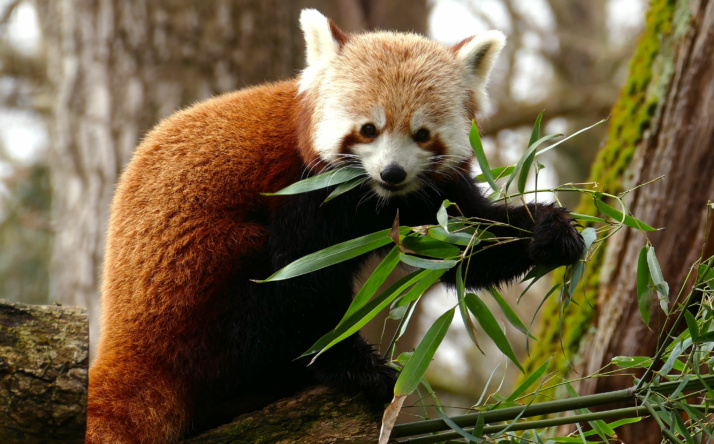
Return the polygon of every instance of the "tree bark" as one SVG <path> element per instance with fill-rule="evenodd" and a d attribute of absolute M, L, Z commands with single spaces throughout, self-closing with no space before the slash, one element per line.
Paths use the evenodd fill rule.
<path fill-rule="evenodd" d="M 310 388 L 291 397 L 280 400 L 258 411 L 242 415 L 230 423 L 184 441 L 187 444 L 215 444 L 239 442 L 262 443 L 287 442 L 299 444 L 326 443 L 334 442 L 345 443 L 377 443 L 382 412 L 366 401 L 363 395 L 350 396 L 320 386 Z"/>
<path fill-rule="evenodd" d="M 47 306 L 27 305 L 0 300 L 0 441 L 5 443 L 20 442 L 24 443 L 47 442 L 48 437 L 58 442 L 83 442 L 86 428 L 86 405 L 87 401 L 89 334 L 86 309 L 82 307 Z"/>
<path fill-rule="evenodd" d="M 705 228 L 710 232 L 714 227 L 714 220 L 706 220 L 706 205 L 714 196 L 714 65 L 711 50 L 714 45 L 714 2 L 707 0 L 678 2 L 666 28 L 657 37 L 661 42 L 658 52 L 659 62 L 653 66 L 652 78 L 665 78 L 663 93 L 649 102 L 654 115 L 648 126 L 630 129 L 640 131 L 641 137 L 627 171 L 629 185 L 644 183 L 662 175 L 666 177 L 631 194 L 630 208 L 637 217 L 653 225 L 666 226 L 665 230 L 647 234 L 649 240 L 655 248 L 664 276 L 670 287 L 670 298 L 674 299 L 685 282 L 690 267 L 704 250 L 706 258 L 714 253 L 714 244 L 709 236 L 708 244 L 703 246 Z M 649 330 L 642 321 L 637 304 L 636 273 L 638 255 L 646 240 L 637 230 L 627 230 L 613 238 L 607 247 L 598 293 L 598 308 L 595 333 L 586 339 L 587 347 L 577 371 L 588 376 L 608 364 L 614 356 L 652 356 L 656 350 L 658 336 L 665 326 L 665 318 L 658 305 L 654 304 Z M 632 385 L 632 376 L 588 379 L 582 382 L 579 391 L 581 395 L 618 389 Z M 624 442 L 659 443 L 662 437 L 652 432 L 657 426 L 644 420 L 617 433 Z M 644 39 L 640 45 L 653 45 L 652 41 Z M 627 100 L 626 92 L 621 100 Z"/>

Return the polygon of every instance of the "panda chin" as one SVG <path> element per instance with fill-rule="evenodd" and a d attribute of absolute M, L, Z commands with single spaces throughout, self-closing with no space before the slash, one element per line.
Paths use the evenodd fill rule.
<path fill-rule="evenodd" d="M 381 182 L 373 182 L 372 187 L 373 191 L 380 197 L 389 199 L 391 198 L 402 197 L 412 193 L 418 190 L 418 188 L 415 184 L 408 182 L 398 185 L 393 185 L 385 184 Z"/>

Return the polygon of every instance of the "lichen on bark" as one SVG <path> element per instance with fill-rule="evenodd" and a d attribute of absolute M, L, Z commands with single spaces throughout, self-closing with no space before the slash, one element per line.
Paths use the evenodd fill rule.
<path fill-rule="evenodd" d="M 88 372 L 88 331 L 87 310 L 82 307 L 74 307 L 29 305 L 0 300 L 0 442 L 47 442 L 48 438 L 64 442 L 83 442 L 85 433 Z"/>

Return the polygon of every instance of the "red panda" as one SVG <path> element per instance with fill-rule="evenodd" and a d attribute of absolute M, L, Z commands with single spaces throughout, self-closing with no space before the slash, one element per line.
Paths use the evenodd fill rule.
<path fill-rule="evenodd" d="M 233 398 L 246 410 L 308 384 L 323 383 L 348 391 L 361 391 L 377 402 L 390 401 L 396 373 L 358 334 L 339 344 L 308 366 L 296 358 L 340 320 L 351 300 L 351 278 L 360 270 L 359 258 L 317 272 L 277 283 L 257 284 L 250 279 L 263 278 L 301 256 L 357 236 L 390 227 L 398 209 L 404 225 L 434 224 L 436 211 L 445 198 L 457 203 L 466 216 L 507 222 L 533 235 L 473 255 L 467 285 L 474 289 L 511 280 L 538 264 L 571 264 L 579 259 L 584 244 L 565 209 L 549 205 L 507 208 L 490 203 L 468 177 L 473 154 L 467 140 L 471 121 L 486 103 L 485 85 L 505 37 L 493 30 L 448 48 L 415 34 L 376 32 L 348 35 L 315 10 L 303 10 L 300 19 L 307 46 L 307 66 L 297 79 L 250 88 L 213 98 L 165 119 L 145 137 L 121 177 L 112 204 L 102 285 L 102 326 L 97 357 L 90 371 L 87 443 L 172 442 L 211 423 L 220 404 Z M 369 179 L 361 187 L 323 204 L 328 189 L 287 197 L 264 196 L 306 176 L 346 165 L 361 167 Z M 521 230 L 501 226 L 495 235 L 524 236 Z"/>

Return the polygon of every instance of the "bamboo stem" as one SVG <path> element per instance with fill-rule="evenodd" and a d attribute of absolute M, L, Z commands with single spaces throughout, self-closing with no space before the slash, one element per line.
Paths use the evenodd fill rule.
<path fill-rule="evenodd" d="M 635 386 L 627 389 L 560 400 L 535 403 L 528 406 L 513 407 L 463 415 L 451 418 L 459 427 L 474 427 L 479 416 L 483 416 L 485 425 L 506 421 L 510 421 L 519 416 L 524 417 L 530 417 L 570 411 L 578 409 L 637 400 L 638 393 Z M 451 429 L 441 418 L 398 425 L 393 428 L 392 438 L 407 437 Z M 654 385 L 650 384 L 645 387 L 654 392 L 666 395 L 675 391 L 682 381 L 672 381 Z M 709 375 L 688 382 L 682 391 L 698 390 L 704 388 L 703 382 L 709 384 L 714 384 L 714 375 Z M 556 418 L 543 421 L 569 421 L 552 425 L 557 425 L 590 420 L 585 414 L 563 418 Z M 495 427 L 494 432 L 505 428 L 505 425 L 493 425 L 484 427 L 484 433 L 494 433 L 487 430 Z M 607 414 L 611 412 L 623 411 L 627 409 L 618 409 L 610 411 L 599 412 L 595 414 Z M 510 430 L 522 430 L 517 423 Z M 405 442 L 430 442 L 428 441 L 416 441 L 412 439 Z M 634 410 L 639 407 L 629 407 Z M 525 428 L 533 428 L 532 425 Z"/>

